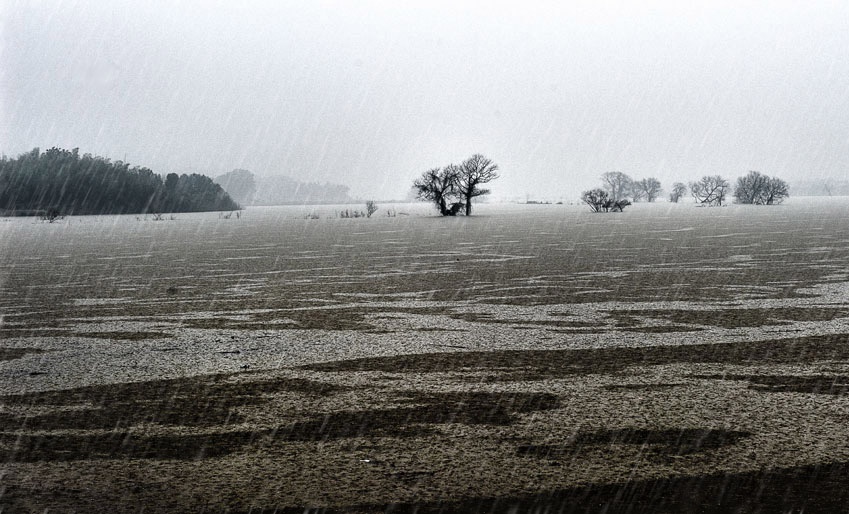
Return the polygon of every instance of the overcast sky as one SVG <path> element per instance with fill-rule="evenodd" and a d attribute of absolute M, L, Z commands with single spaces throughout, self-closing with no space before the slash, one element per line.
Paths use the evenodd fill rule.
<path fill-rule="evenodd" d="M 427 168 L 460 161 L 477 151 L 499 163 L 503 177 L 491 186 L 497 196 L 576 197 L 606 171 L 623 171 L 637 178 L 656 176 L 666 185 L 716 173 L 733 178 L 753 169 L 792 181 L 806 176 L 849 177 L 849 2 L 719 2 L 598 2 L 328 1 L 68 1 L 0 0 L 0 152 L 13 156 L 36 147 L 61 146 L 146 166 L 158 172 L 197 171 L 213 176 L 236 168 L 351 185 L 354 195 L 377 198 L 403 197 L 413 179 Z"/>

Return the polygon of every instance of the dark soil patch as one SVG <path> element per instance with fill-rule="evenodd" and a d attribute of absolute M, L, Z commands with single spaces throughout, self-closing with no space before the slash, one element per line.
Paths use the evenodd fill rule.
<path fill-rule="evenodd" d="M 553 460 L 572 460 L 580 457 L 581 452 L 603 449 L 618 445 L 631 445 L 640 447 L 655 457 L 663 458 L 700 453 L 736 444 L 740 439 L 751 436 L 747 432 L 713 429 L 670 429 L 658 430 L 636 429 L 619 429 L 603 431 L 579 433 L 570 443 L 563 445 L 522 445 L 517 448 L 518 454 Z"/>
<path fill-rule="evenodd" d="M 434 428 L 427 425 L 454 423 L 472 425 L 510 425 L 514 420 L 513 414 L 553 409 L 559 406 L 559 399 L 553 394 L 521 393 L 475 393 L 416 394 L 409 399 L 410 403 L 423 404 L 415 407 L 337 412 L 282 429 L 279 436 L 289 441 L 310 441 L 373 436 L 408 437 L 431 433 Z"/>
<path fill-rule="evenodd" d="M 585 328 L 598 327 L 595 323 L 570 320 L 541 320 L 509 318 L 499 318 L 487 313 L 456 313 L 448 315 L 450 318 L 460 320 L 471 322 L 477 322 L 489 324 L 499 324 L 518 325 L 561 328 Z"/>
<path fill-rule="evenodd" d="M 630 332 L 643 333 L 678 333 L 695 332 L 703 330 L 702 328 L 679 325 L 673 325 L 671 326 L 646 326 L 630 327 L 626 329 Z"/>
<path fill-rule="evenodd" d="M 96 459 L 152 459 L 175 460 L 196 460 L 223 456 L 239 450 L 245 446 L 267 435 L 268 431 L 242 431 L 205 434 L 186 434 L 147 436 L 137 432 L 119 431 L 104 434 L 90 435 L 64 435 L 0 434 L 0 457 L 6 462 L 70 461 Z"/>
<path fill-rule="evenodd" d="M 116 340 L 126 340 L 133 341 L 153 339 L 160 339 L 172 337 L 172 335 L 164 332 L 148 331 L 117 331 L 113 332 L 83 332 L 72 334 L 74 336 L 81 337 Z"/>
<path fill-rule="evenodd" d="M 649 480 L 635 480 L 623 483 L 592 485 L 544 492 L 532 495 L 496 498 L 472 498 L 456 501 L 409 503 L 386 505 L 364 505 L 336 508 L 311 507 L 251 509 L 250 514 L 356 514 L 392 513 L 397 514 L 488 514 L 551 513 L 572 514 L 594 512 L 613 514 L 644 514 L 665 513 L 716 514 L 734 512 L 795 512 L 844 513 L 849 511 L 849 463 L 840 463 L 761 470 L 755 472 L 677 477 Z"/>
<path fill-rule="evenodd" d="M 0 404 L 54 407 L 52 412 L 29 415 L 23 415 L 6 412 L 0 414 L 0 431 L 28 430 L 85 429 L 125 430 L 141 423 L 151 423 L 169 426 L 208 427 L 239 423 L 244 419 L 238 412 L 239 407 L 261 404 L 267 401 L 268 395 L 288 391 L 324 396 L 340 389 L 336 386 L 308 380 L 287 378 L 262 381 L 230 382 L 227 375 L 218 376 L 96 386 L 65 390 L 7 396 L 0 396 Z"/>
<path fill-rule="evenodd" d="M 821 321 L 829 321 L 839 318 L 849 317 L 849 310 L 840 308 L 818 308 L 738 309 L 704 310 L 643 310 L 609 311 L 609 315 L 617 320 L 617 325 L 624 327 L 638 326 L 642 323 L 640 317 L 661 319 L 680 324 L 715 326 L 729 329 L 755 327 L 770 325 L 786 325 L 792 322 Z"/>
<path fill-rule="evenodd" d="M 765 364 L 799 363 L 832 360 L 849 360 L 849 337 L 846 333 L 769 341 L 695 345 L 609 348 L 569 350 L 510 350 L 486 352 L 462 352 L 421 354 L 368 358 L 307 365 L 305 369 L 330 372 L 355 371 L 377 371 L 405 373 L 421 373 L 472 370 L 517 370 L 510 375 L 516 380 L 529 380 L 599 373 L 617 373 L 629 367 L 680 363 Z"/>
<path fill-rule="evenodd" d="M 778 393 L 785 392 L 836 395 L 842 395 L 849 394 L 849 376 L 838 375 L 834 376 L 825 376 L 821 375 L 813 376 L 771 375 L 693 375 L 692 378 L 703 379 L 749 381 L 751 389 L 766 392 L 774 392 Z"/>
<path fill-rule="evenodd" d="M 61 337 L 68 336 L 69 332 L 60 328 L 45 329 L 41 328 L 7 328 L 3 329 L 0 329 L 0 342 L 4 339 L 19 338 L 46 337 Z"/>
<path fill-rule="evenodd" d="M 18 359 L 28 354 L 38 354 L 45 352 L 42 350 L 31 348 L 0 348 L 0 361 L 6 361 Z"/>
<path fill-rule="evenodd" d="M 656 391 L 669 389 L 685 385 L 682 383 L 650 383 L 648 384 L 613 384 L 604 386 L 604 389 L 612 391 L 628 390 L 643 391 Z"/>
<path fill-rule="evenodd" d="M 62 461 L 91 459 L 119 459 L 128 458 L 194 460 L 231 454 L 250 444 L 264 446 L 289 441 L 325 441 L 358 437 L 413 437 L 433 433 L 436 424 L 507 425 L 513 422 L 515 414 L 556 408 L 560 405 L 557 397 L 549 394 L 515 393 L 456 393 L 407 395 L 406 399 L 413 407 L 334 412 L 291 425 L 252 431 L 228 431 L 204 434 L 145 435 L 144 430 L 127 430 L 142 420 L 160 424 L 213 428 L 233 422 L 239 416 L 229 410 L 225 420 L 220 397 L 228 388 L 219 385 L 208 388 L 207 393 L 182 391 L 181 399 L 174 404 L 165 405 L 155 400 L 146 405 L 142 401 L 139 414 L 131 413 L 127 402 L 105 403 L 101 409 L 59 412 L 24 418 L 6 415 L 4 422 L 18 425 L 2 427 L 9 432 L 0 435 L 0 460 L 7 462 Z M 247 396 L 255 396 L 251 403 L 264 402 L 260 394 L 282 389 L 314 390 L 308 381 L 284 381 L 241 384 L 248 387 L 230 389 L 236 398 L 234 404 L 248 404 Z M 108 424 L 120 428 L 104 434 L 30 434 L 30 430 L 110 428 Z M 165 414 L 151 419 L 150 406 L 159 403 Z M 205 416 L 204 404 L 211 410 L 211 416 Z M 194 415 L 179 414 L 184 410 L 190 410 Z M 15 427 L 27 431 L 10 433 Z M 194 405 L 196 409 L 187 409 L 188 404 Z"/>
<path fill-rule="evenodd" d="M 252 314 L 248 320 L 223 317 L 185 320 L 184 325 L 191 328 L 212 329 L 260 330 L 265 328 L 282 329 L 350 330 L 369 331 L 379 330 L 376 326 L 369 321 L 369 317 L 376 316 L 387 318 L 389 314 L 443 314 L 446 309 L 436 308 L 412 308 L 400 307 L 368 307 L 325 308 L 313 309 L 286 309 Z"/>

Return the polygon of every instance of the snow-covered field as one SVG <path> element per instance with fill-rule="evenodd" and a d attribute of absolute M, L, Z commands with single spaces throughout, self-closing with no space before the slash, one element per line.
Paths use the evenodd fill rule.
<path fill-rule="evenodd" d="M 426 509 L 445 501 L 457 512 L 504 498 L 507 506 L 544 495 L 560 506 L 578 486 L 664 481 L 685 477 L 744 476 L 758 487 L 795 487 L 793 480 L 758 474 L 769 467 L 796 477 L 806 467 L 849 463 L 845 426 L 849 408 L 849 198 L 793 198 L 783 206 L 700 208 L 688 203 L 637 204 L 618 214 L 594 214 L 581 205 L 478 205 L 472 217 L 440 218 L 424 204 L 386 204 L 371 218 L 340 218 L 344 206 L 251 208 L 228 217 L 218 213 L 179 214 L 161 221 L 135 216 L 70 217 L 51 224 L 28 218 L 0 218 L 0 405 L 0 473 L 7 488 L 0 505 L 85 510 L 102 497 L 117 509 L 243 511 L 258 507 L 351 506 L 401 504 Z M 842 497 L 820 491 L 803 501 L 834 501 Z M 815 486 L 847 490 L 831 478 Z M 841 466 L 828 477 L 847 475 Z"/>

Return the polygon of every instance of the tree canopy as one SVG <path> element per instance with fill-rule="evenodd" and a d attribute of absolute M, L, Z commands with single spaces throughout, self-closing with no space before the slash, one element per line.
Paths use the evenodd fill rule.
<path fill-rule="evenodd" d="M 689 183 L 689 188 L 694 199 L 702 205 L 721 206 L 725 200 L 726 194 L 729 187 L 729 182 L 717 174 L 713 176 L 705 176 L 698 181 Z"/>
<path fill-rule="evenodd" d="M 789 196 L 789 189 L 787 183 L 778 178 L 768 176 L 756 171 L 751 171 L 746 175 L 737 179 L 733 195 L 737 203 L 745 204 L 766 205 L 776 204 L 780 203 Z"/>
<path fill-rule="evenodd" d="M 482 188 L 480 186 L 493 180 L 499 178 L 498 167 L 492 160 L 480 154 L 475 154 L 459 165 L 459 176 L 457 182 L 457 189 L 465 204 L 466 215 L 471 215 L 472 207 L 472 198 L 489 194 L 491 190 Z"/>

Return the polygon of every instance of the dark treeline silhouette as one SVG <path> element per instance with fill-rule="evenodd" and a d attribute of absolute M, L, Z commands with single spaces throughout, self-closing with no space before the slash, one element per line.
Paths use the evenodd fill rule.
<path fill-rule="evenodd" d="M 69 215 L 98 214 L 124 214 L 234 210 L 240 208 L 221 187 L 205 176 L 197 174 L 186 175 L 168 174 L 164 179 L 149 169 L 88 154 L 80 155 L 78 149 L 68 150 L 53 148 L 43 152 L 37 148 L 16 158 L 0 157 L 0 212 L 15 215 L 40 215 L 46 212 L 56 212 Z"/>

